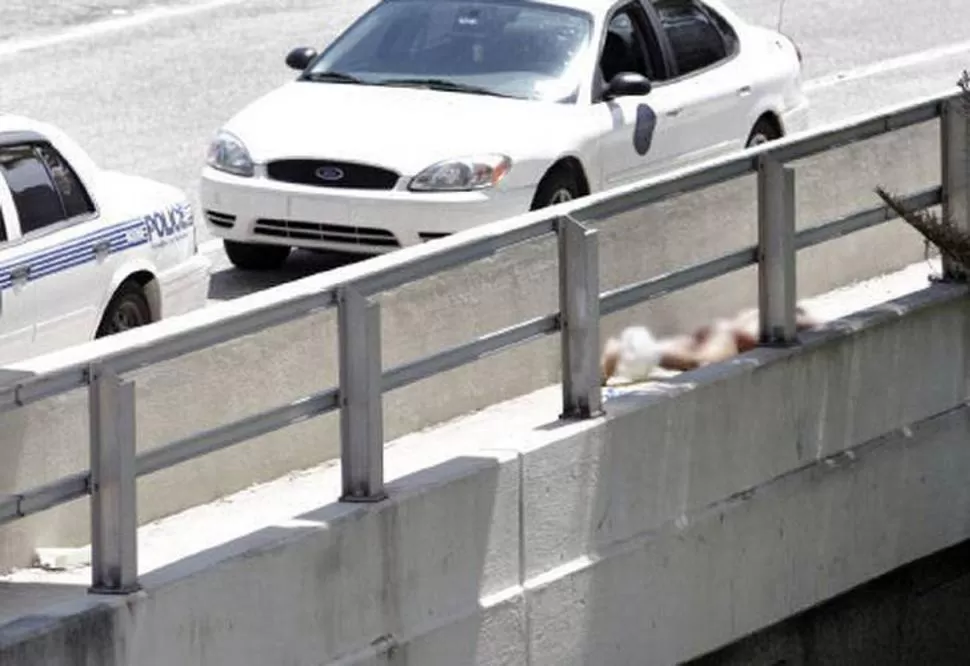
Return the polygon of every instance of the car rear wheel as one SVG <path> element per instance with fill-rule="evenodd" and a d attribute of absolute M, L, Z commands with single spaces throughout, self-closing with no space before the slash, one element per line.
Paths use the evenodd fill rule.
<path fill-rule="evenodd" d="M 531 210 L 535 210 L 570 201 L 579 197 L 580 189 L 576 179 L 567 168 L 559 168 L 545 175 L 539 185 L 533 199 Z"/>
<path fill-rule="evenodd" d="M 757 121 L 748 138 L 746 145 L 748 148 L 766 143 L 781 138 L 781 133 L 773 122 L 768 119 L 763 117 Z"/>
<path fill-rule="evenodd" d="M 152 323 L 152 313 L 148 299 L 142 287 L 132 281 L 126 281 L 114 294 L 106 309 L 96 334 L 96 338 L 101 338 L 119 333 Z"/>
<path fill-rule="evenodd" d="M 238 268 L 245 270 L 271 270 L 280 268 L 289 256 L 291 252 L 291 248 L 287 246 L 270 245 L 246 243 L 236 241 L 224 240 L 223 242 L 225 251 L 232 264 Z"/>

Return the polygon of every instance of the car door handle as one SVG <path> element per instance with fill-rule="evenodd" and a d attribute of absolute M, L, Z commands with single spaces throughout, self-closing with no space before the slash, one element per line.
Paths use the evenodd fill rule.
<path fill-rule="evenodd" d="M 110 250 L 110 242 L 107 240 L 103 240 L 94 244 L 93 249 L 94 253 L 97 258 L 102 258 L 108 254 Z"/>
<path fill-rule="evenodd" d="M 752 89 L 750 85 L 745 85 L 738 89 L 739 96 L 746 96 L 752 93 Z"/>
<path fill-rule="evenodd" d="M 670 117 L 675 117 L 679 115 L 682 111 L 684 109 L 680 108 L 674 108 L 676 109 L 667 110 L 666 115 Z"/>
<path fill-rule="evenodd" d="M 26 282 L 29 276 L 31 269 L 29 265 L 22 266 L 19 266 L 11 270 L 11 278 L 14 282 L 21 283 Z"/>

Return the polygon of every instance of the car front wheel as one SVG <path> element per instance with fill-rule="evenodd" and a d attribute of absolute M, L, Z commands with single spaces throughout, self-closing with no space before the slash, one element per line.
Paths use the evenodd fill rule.
<path fill-rule="evenodd" d="M 570 201 L 579 197 L 579 187 L 574 176 L 566 168 L 559 168 L 547 174 L 538 185 L 530 210 L 535 210 Z"/>
<path fill-rule="evenodd" d="M 97 338 L 106 337 L 152 323 L 151 308 L 144 290 L 134 282 L 124 282 L 113 296 L 106 309 L 96 334 Z"/>
<path fill-rule="evenodd" d="M 271 270 L 280 268 L 285 262 L 291 252 L 291 248 L 287 246 L 270 245 L 246 243 L 236 241 L 224 240 L 223 243 L 226 254 L 233 265 L 244 270 Z"/>
<path fill-rule="evenodd" d="M 781 135 L 774 123 L 765 118 L 761 118 L 754 126 L 748 138 L 746 145 L 748 148 L 779 139 Z"/>

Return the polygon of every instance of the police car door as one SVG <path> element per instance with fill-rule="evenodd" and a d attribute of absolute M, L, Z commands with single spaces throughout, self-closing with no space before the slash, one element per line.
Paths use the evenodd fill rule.
<path fill-rule="evenodd" d="M 680 103 L 678 90 L 662 81 L 662 58 L 652 26 L 639 0 L 632 0 L 614 10 L 607 23 L 594 80 L 592 110 L 602 136 L 602 174 L 604 186 L 610 188 L 661 173 L 669 168 L 680 152 L 684 137 L 681 121 L 677 114 Z M 607 100 L 603 94 L 607 81 L 620 72 L 640 73 L 653 81 L 653 88 L 647 95 L 619 97 Z"/>
<path fill-rule="evenodd" d="M 0 133 L 0 364 L 6 364 L 25 359 L 30 356 L 33 348 L 35 313 L 29 287 L 19 268 L 24 248 L 18 244 L 19 237 L 16 207 L 7 183 L 8 156 L 4 150 L 3 135 Z"/>
<path fill-rule="evenodd" d="M 34 309 L 35 325 L 33 354 L 37 355 L 89 340 L 96 325 L 97 311 L 109 278 L 104 274 L 103 261 L 108 252 L 110 239 L 103 229 L 94 203 L 75 173 L 54 146 L 39 137 L 28 142 L 4 148 L 8 183 L 18 212 L 20 253 L 15 264 L 14 281 L 28 294 Z"/>

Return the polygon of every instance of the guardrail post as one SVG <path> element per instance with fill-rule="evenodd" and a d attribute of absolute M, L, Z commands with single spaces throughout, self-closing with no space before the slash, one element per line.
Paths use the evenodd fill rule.
<path fill-rule="evenodd" d="M 140 589 L 137 570 L 137 527 L 135 386 L 133 381 L 122 381 L 114 371 L 92 365 L 89 376 L 90 440 L 91 534 L 92 582 L 89 592 L 96 594 L 128 594 Z"/>
<path fill-rule="evenodd" d="M 796 342 L 796 328 L 795 315 L 797 294 L 796 287 L 795 205 L 795 171 L 768 155 L 761 155 L 758 162 L 758 258 L 760 338 L 763 345 L 787 345 Z"/>
<path fill-rule="evenodd" d="M 598 239 L 596 230 L 588 228 L 570 217 L 559 217 L 557 223 L 559 260 L 559 291 L 560 301 L 563 410 L 562 418 L 591 418 L 603 413 L 599 369 L 600 340 L 599 273 Z"/>
<path fill-rule="evenodd" d="M 341 447 L 341 459 L 343 488 L 341 502 L 375 502 L 385 499 L 383 464 L 383 437 L 381 331 L 380 306 L 351 287 L 344 287 L 339 294 L 339 352 Z"/>
<path fill-rule="evenodd" d="M 968 102 L 961 96 L 944 101 L 941 110 L 941 137 L 942 213 L 943 219 L 951 221 L 959 231 L 970 232 L 970 111 L 967 107 Z M 943 280 L 957 282 L 967 282 L 967 269 L 943 255 L 941 259 Z"/>

